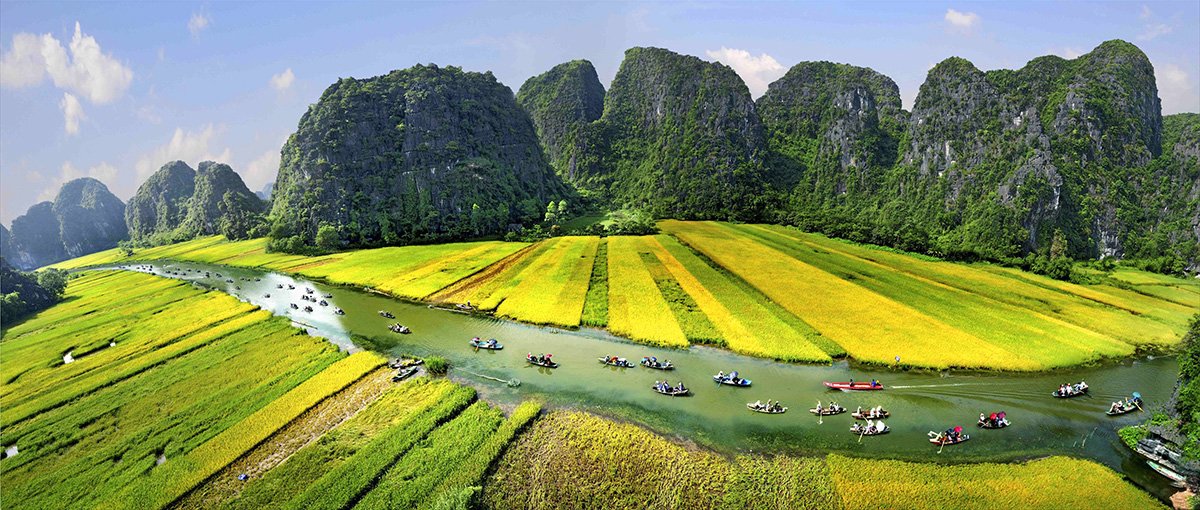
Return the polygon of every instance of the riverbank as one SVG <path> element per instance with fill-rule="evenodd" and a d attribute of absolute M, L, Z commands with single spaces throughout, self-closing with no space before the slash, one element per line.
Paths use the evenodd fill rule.
<path fill-rule="evenodd" d="M 55 265 L 64 268 L 156 260 L 193 261 L 264 269 L 373 290 L 420 302 L 467 304 L 502 318 L 561 327 L 598 327 L 643 344 L 668 346 L 713 345 L 740 354 L 791 362 L 825 363 L 848 356 L 858 363 L 936 370 L 959 369 L 1029 372 L 1059 369 L 1173 349 L 1198 305 L 1186 305 L 1192 295 L 1200 305 L 1200 283 L 1123 270 L 1102 283 L 1081 286 L 992 265 L 939 262 L 771 226 L 666 221 L 661 224 L 667 235 L 611 238 L 579 237 L 554 238 L 531 245 L 498 241 L 370 249 L 313 257 L 265 253 L 265 239 L 229 243 L 218 236 L 138 251 L 128 257 L 110 250 Z"/>

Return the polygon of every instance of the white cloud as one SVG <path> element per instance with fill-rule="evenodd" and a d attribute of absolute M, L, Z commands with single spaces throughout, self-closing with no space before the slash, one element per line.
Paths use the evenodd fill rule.
<path fill-rule="evenodd" d="M 1083 55 L 1085 52 L 1077 48 L 1071 47 L 1064 47 L 1062 48 L 1050 50 L 1052 54 L 1071 60 L 1075 59 Z"/>
<path fill-rule="evenodd" d="M 1179 66 L 1170 63 L 1161 65 L 1155 66 L 1155 77 L 1162 106 L 1163 114 L 1170 114 L 1184 112 L 1200 112 L 1200 91 L 1185 70 Z"/>
<path fill-rule="evenodd" d="M 1138 39 L 1146 41 L 1154 39 L 1163 35 L 1169 34 L 1173 31 L 1173 27 L 1169 25 L 1161 23 L 1150 23 L 1146 24 L 1142 33 L 1137 36 Z"/>
<path fill-rule="evenodd" d="M 181 128 L 176 129 L 171 139 L 165 144 L 154 149 L 140 157 L 135 166 L 138 182 L 144 181 L 147 177 L 166 163 L 177 160 L 183 160 L 194 167 L 199 161 L 211 160 L 221 162 L 229 162 L 231 158 L 231 150 L 227 147 L 217 153 L 214 146 L 221 130 L 210 124 L 197 132 L 185 131 Z"/>
<path fill-rule="evenodd" d="M 1152 17 L 1152 12 L 1147 5 L 1142 5 L 1141 11 L 1139 15 L 1139 18 L 1144 20 L 1148 19 Z"/>
<path fill-rule="evenodd" d="M 16 88 L 38 85 L 48 75 L 56 87 L 76 93 L 96 104 L 108 103 L 122 96 L 129 87 L 133 78 L 133 71 L 109 54 L 105 54 L 94 37 L 83 34 L 77 21 L 73 37 L 69 44 L 69 51 L 51 34 L 37 35 L 26 33 L 15 34 L 11 48 L 0 59 L 0 86 Z"/>
<path fill-rule="evenodd" d="M 64 96 L 59 105 L 64 114 L 65 126 L 66 133 L 70 135 L 78 134 L 80 121 L 86 118 L 82 105 L 76 97 L 69 93 L 64 93 Z"/>
<path fill-rule="evenodd" d="M 160 46 L 157 51 L 157 59 L 160 63 L 161 62 L 165 61 L 166 57 L 166 51 L 164 46 Z"/>
<path fill-rule="evenodd" d="M 206 14 L 200 13 L 193 13 L 188 22 L 187 25 L 189 32 L 194 36 L 198 36 L 201 32 L 209 27 L 211 20 Z"/>
<path fill-rule="evenodd" d="M 69 160 L 62 164 L 58 175 L 51 178 L 47 186 L 43 188 L 36 201 L 54 200 L 62 185 L 69 181 L 83 177 L 92 177 L 111 187 L 117 175 L 117 169 L 106 162 L 102 162 L 97 165 L 91 167 L 86 171 L 79 171 Z"/>
<path fill-rule="evenodd" d="M 281 73 L 273 75 L 269 81 L 271 86 L 278 91 L 283 92 L 290 88 L 295 79 L 295 75 L 290 67 Z"/>
<path fill-rule="evenodd" d="M 756 57 L 745 50 L 723 47 L 719 50 L 709 50 L 705 52 L 711 58 L 729 66 L 740 76 L 747 85 L 753 97 L 761 96 L 767 89 L 769 84 L 784 74 L 786 70 L 776 59 L 764 53 Z"/>
<path fill-rule="evenodd" d="M 266 183 L 274 181 L 277 178 L 280 161 L 280 152 L 281 144 L 280 148 L 271 149 L 265 152 L 257 158 L 246 165 L 240 173 L 248 188 L 252 190 L 258 190 L 263 188 Z"/>
<path fill-rule="evenodd" d="M 944 16 L 945 21 L 950 24 L 950 28 L 961 33 L 970 33 L 980 22 L 980 16 L 972 12 L 962 12 L 952 9 L 948 9 Z"/>

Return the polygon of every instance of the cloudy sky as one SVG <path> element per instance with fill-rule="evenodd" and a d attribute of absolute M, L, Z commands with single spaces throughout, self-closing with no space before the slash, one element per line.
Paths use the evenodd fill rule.
<path fill-rule="evenodd" d="M 1137 44 L 1154 62 L 1164 114 L 1200 111 L 1200 2 L 1050 2 L 715 3 L 692 2 L 646 3 L 449 2 L 433 3 L 249 3 L 213 2 L 103 3 L 0 2 L 0 221 L 6 224 L 38 200 L 52 199 L 63 181 L 89 175 L 100 179 L 125 200 L 148 175 L 169 160 L 182 159 L 193 165 L 207 158 L 229 163 L 256 190 L 275 178 L 281 146 L 309 104 L 338 77 L 368 77 L 420 63 L 461 66 L 469 70 L 490 70 L 514 91 L 526 79 L 568 59 L 591 59 L 606 86 L 615 74 L 624 50 L 632 46 L 657 46 L 728 64 L 740 73 L 755 97 L 792 65 L 805 60 L 827 60 L 871 67 L 895 79 L 909 108 L 929 67 L 950 56 L 966 57 L 982 69 L 1017 68 L 1036 56 L 1053 53 L 1073 59 L 1109 39 L 1120 38 Z"/>

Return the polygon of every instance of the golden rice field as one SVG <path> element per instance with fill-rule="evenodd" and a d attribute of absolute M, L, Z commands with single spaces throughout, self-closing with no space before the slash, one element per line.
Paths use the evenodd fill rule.
<path fill-rule="evenodd" d="M 502 456 L 483 489 L 483 507 L 501 509 L 594 508 L 702 509 L 707 508 L 864 508 L 944 509 L 953 508 L 1031 508 L 1038 509 L 1095 508 L 1100 501 L 1105 508 L 1139 509 L 1163 508 L 1155 499 L 1123 480 L 1116 472 L 1090 461 L 1055 456 L 1023 464 L 983 464 L 947 465 L 829 456 L 824 458 L 779 456 L 768 458 L 743 454 L 729 458 L 673 442 L 636 426 L 616 422 L 579 412 L 557 411 L 541 419 Z"/>
<path fill-rule="evenodd" d="M 967 509 L 991 510 L 998 508 L 1012 508 L 1053 510 L 1075 508 L 1151 509 L 1164 507 L 1148 494 L 1135 488 L 1110 469 L 1094 462 L 1066 457 L 1049 457 L 1022 464 L 995 464 L 945 465 L 874 459 L 858 459 L 831 454 L 825 460 L 844 508 Z"/>
<path fill-rule="evenodd" d="M 357 250 L 316 257 L 266 253 L 264 240 L 229 242 L 218 236 L 138 251 L 128 260 L 111 250 L 60 263 L 57 267 L 78 267 L 131 260 L 174 259 L 262 267 L 350 285 L 368 287 L 400 297 L 437 302 L 465 303 L 517 321 L 566 327 L 593 326 L 644 343 L 682 347 L 697 343 L 717 345 L 738 353 L 787 361 L 826 362 L 845 355 L 864 362 L 937 368 L 955 367 L 1025 371 L 1052 369 L 1131 355 L 1143 349 L 1177 344 L 1190 316 L 1200 311 L 1200 283 L 1123 268 L 1097 278 L 1104 283 L 1079 285 L 993 265 L 949 263 L 806 233 L 788 227 L 671 220 L 659 223 L 664 235 L 602 238 L 582 236 L 552 238 L 537 243 L 479 242 Z M 99 347 L 94 344 L 78 346 L 84 353 Z"/>
<path fill-rule="evenodd" d="M 498 315 L 537 324 L 551 324 L 571 327 L 578 326 L 584 303 L 599 241 L 597 237 L 564 237 L 552 239 L 555 245 L 541 255 L 518 277 L 519 281 L 496 310 Z"/>
<path fill-rule="evenodd" d="M 371 288 L 404 298 L 422 299 L 520 250 L 526 244 L 494 241 L 378 248 L 350 251 L 314 257 L 266 252 L 266 239 L 231 242 L 220 236 L 211 236 L 176 244 L 136 250 L 132 256 L 125 257 L 116 249 L 96 253 L 48 266 L 64 269 L 71 269 L 136 261 L 171 259 L 249 267 L 258 267 L 323 279 L 330 282 Z"/>
<path fill-rule="evenodd" d="M 1200 310 L 1200 300 L 1190 307 L 1143 292 L 1105 284 L 1076 285 L 1015 270 L 982 264 L 970 265 L 936 261 L 814 235 L 784 227 L 697 222 L 664 221 L 662 229 L 748 283 L 862 362 L 893 363 L 898 355 L 902 364 L 935 368 L 956 367 L 1038 370 L 1081 364 L 1103 358 L 1132 355 L 1140 345 L 1169 345 L 1177 342 L 1190 315 Z M 1144 277 L 1173 293 L 1190 293 L 1194 284 L 1164 277 Z"/>
<path fill-rule="evenodd" d="M 185 283 L 136 273 L 95 271 L 69 281 L 67 300 L 6 330 L 0 344 L 6 359 L 0 366 L 0 390 L 5 410 L 0 444 L 18 447 L 18 455 L 4 459 L 0 479 L 7 508 L 162 508 L 320 402 L 382 365 L 383 359 L 369 352 L 346 356 L 327 341 L 306 335 L 281 320 L 221 293 L 201 291 Z M 65 352 L 74 352 L 74 361 L 64 364 Z"/>
<path fill-rule="evenodd" d="M 608 238 L 607 258 L 608 262 L 608 328 L 612 333 L 648 343 L 669 346 L 687 346 L 688 341 L 673 311 L 665 300 L 654 278 L 642 258 L 641 253 L 653 254 L 652 238 L 646 237 L 614 236 Z"/>

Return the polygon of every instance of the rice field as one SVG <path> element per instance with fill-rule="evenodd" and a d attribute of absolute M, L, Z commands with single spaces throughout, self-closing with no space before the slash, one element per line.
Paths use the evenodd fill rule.
<path fill-rule="evenodd" d="M 187 491 L 316 404 L 381 365 L 382 359 L 368 352 L 347 356 L 326 341 L 302 334 L 283 319 L 272 317 L 219 292 L 203 292 L 183 283 L 136 273 L 96 272 L 71 280 L 67 291 L 70 299 L 7 330 L 1 343 L 6 359 L 0 366 L 5 413 L 1 443 L 19 448 L 19 455 L 4 460 L 0 481 L 4 488 L 7 508 L 160 508 Z M 89 352 L 64 364 L 64 352 Z"/>
<path fill-rule="evenodd" d="M 787 361 L 824 363 L 845 356 L 869 363 L 940 369 L 955 368 L 1037 371 L 1078 365 L 1177 345 L 1190 316 L 1200 311 L 1200 283 L 1123 268 L 1106 275 L 1093 269 L 1098 284 L 1078 285 L 990 264 L 959 264 L 833 239 L 782 226 L 673 221 L 660 222 L 664 235 L 602 238 L 583 236 L 556 237 L 535 243 L 479 242 L 369 249 L 312 257 L 265 253 L 265 240 L 229 242 L 218 236 L 138 251 L 133 258 L 186 260 L 268 268 L 376 290 L 408 299 L 467 304 L 507 319 L 563 327 L 597 326 L 634 341 L 664 346 L 715 345 L 742 354 Z M 113 323 L 77 347 L 77 354 L 105 353 L 108 337 L 119 338 L 120 324 Z M 58 267 L 75 267 L 123 260 L 115 250 L 60 263 Z M 185 320 L 163 325 L 164 339 L 191 326 Z M 17 373 L 39 374 L 37 367 L 18 367 Z M 0 388 L 0 405 L 8 397 Z"/>
<path fill-rule="evenodd" d="M 1020 508 L 1055 510 L 1069 508 L 1159 509 L 1164 507 L 1150 495 L 1135 488 L 1110 469 L 1093 462 L 1065 457 L 1051 457 L 1020 464 L 995 464 L 945 465 L 873 459 L 858 459 L 831 454 L 826 461 L 844 508 L 876 508 L 884 501 L 886 507 L 913 509 L 942 509 L 947 508 L 991 510 L 997 508 Z"/>
<path fill-rule="evenodd" d="M 518 282 L 507 297 L 496 309 L 498 315 L 536 324 L 550 324 L 569 327 L 575 327 L 579 325 L 600 239 L 593 237 L 560 237 L 545 242 L 554 244 L 527 268 L 518 278 Z"/>
<path fill-rule="evenodd" d="M 1200 300 L 1192 308 L 1144 292 L 1107 285 L 1076 285 L 1006 268 L 941 262 L 813 235 L 785 227 L 668 221 L 660 223 L 666 232 L 750 285 L 811 327 L 823 338 L 834 341 L 859 361 L 894 364 L 898 355 L 901 364 L 934 368 L 961 367 L 1012 370 L 1040 370 L 1076 365 L 1104 358 L 1132 355 L 1141 345 L 1174 345 L 1185 328 L 1187 317 L 1200 310 Z M 1153 282 L 1173 293 L 1191 292 L 1188 286 L 1154 278 Z"/>
<path fill-rule="evenodd" d="M 615 236 L 608 238 L 608 328 L 612 333 L 648 343 L 669 346 L 688 346 L 688 341 L 670 306 L 664 298 L 654 277 L 644 262 L 641 253 L 652 253 L 646 237 Z"/>
<path fill-rule="evenodd" d="M 176 244 L 136 250 L 132 256 L 125 257 L 116 249 L 96 253 L 49 266 L 64 269 L 71 269 L 133 261 L 162 260 L 166 259 L 263 268 L 318 278 L 334 283 L 368 287 L 400 297 L 422 299 L 520 250 L 525 243 L 491 241 L 364 249 L 314 257 L 265 252 L 266 238 L 231 242 L 220 236 L 211 236 Z"/>
<path fill-rule="evenodd" d="M 1037 364 L 942 322 L 904 303 L 897 302 L 742 235 L 735 235 L 728 226 L 711 223 L 693 223 L 663 222 L 663 228 L 688 245 L 749 283 L 822 334 L 841 345 L 850 356 L 865 362 L 891 363 L 897 355 L 906 364 L 938 368 L 955 367 L 995 367 L 1020 370 L 1032 370 L 1040 368 Z"/>
<path fill-rule="evenodd" d="M 1123 480 L 1118 474 L 1096 463 L 1064 457 L 1051 457 L 1022 464 L 977 464 L 951 465 L 851 458 L 838 455 L 807 457 L 739 455 L 729 458 L 667 440 L 636 426 L 615 422 L 581 412 L 556 411 L 541 419 L 502 456 L 483 488 L 482 507 L 503 509 L 584 508 L 775 508 L 903 508 L 907 509 L 976 508 L 1034 508 L 1039 509 L 1092 508 L 1102 501 L 1105 508 L 1163 508 L 1155 499 Z"/>

